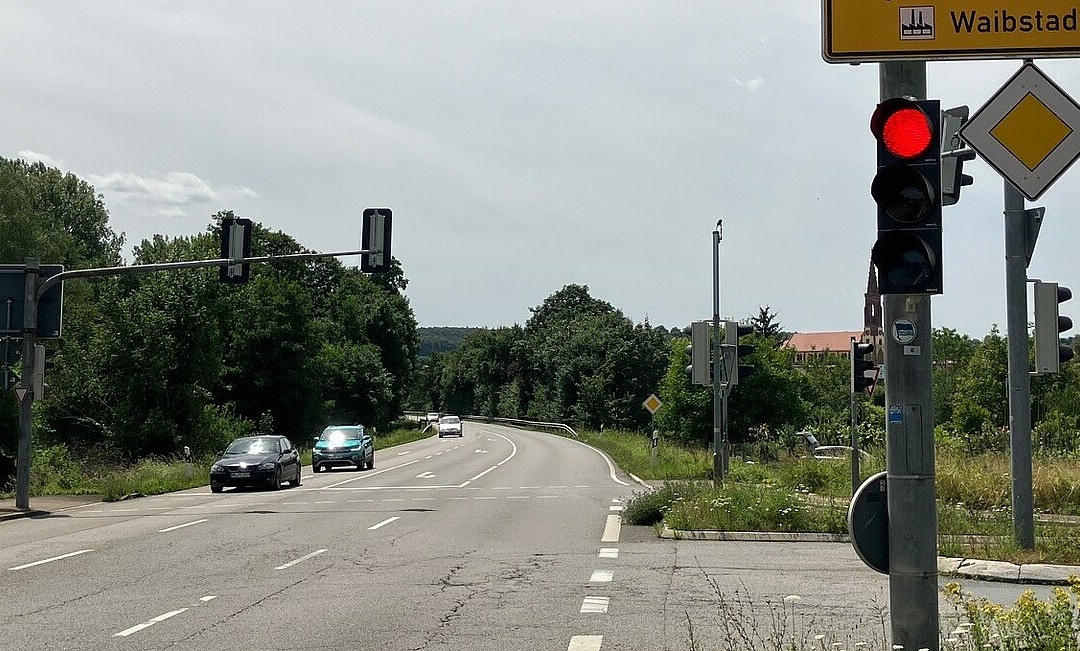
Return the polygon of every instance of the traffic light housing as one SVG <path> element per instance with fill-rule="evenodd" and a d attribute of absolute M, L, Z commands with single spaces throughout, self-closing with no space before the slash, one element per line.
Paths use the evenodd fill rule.
<path fill-rule="evenodd" d="M 941 233 L 942 198 L 941 129 L 940 101 L 934 100 L 915 100 L 904 98 L 891 98 L 879 104 L 871 120 L 871 131 L 877 141 L 877 173 L 871 186 L 871 193 L 878 207 L 877 214 L 878 236 L 872 252 L 872 260 L 877 267 L 880 294 L 942 294 Z"/>
<path fill-rule="evenodd" d="M 874 345 L 870 343 L 862 343 L 852 339 L 850 351 L 850 390 L 852 394 L 871 388 L 874 384 L 874 377 L 867 377 L 867 372 L 874 372 L 875 364 L 865 357 L 874 351 Z"/>
<path fill-rule="evenodd" d="M 709 345 L 710 340 L 707 321 L 698 321 L 691 324 L 691 344 L 687 346 L 686 351 L 692 363 L 686 367 L 687 374 L 694 385 L 711 385 L 711 370 Z"/>
<path fill-rule="evenodd" d="M 221 259 L 239 260 L 251 257 L 251 239 L 252 221 L 248 219 L 226 217 L 222 219 L 221 228 Z M 220 267 L 220 282 L 230 284 L 240 284 L 248 282 L 250 265 L 247 263 L 227 265 Z"/>
<path fill-rule="evenodd" d="M 1035 373 L 1039 374 L 1059 372 L 1061 363 L 1073 359 L 1074 353 L 1072 347 L 1061 344 L 1059 334 L 1072 328 L 1073 324 L 1071 318 L 1059 315 L 1059 304 L 1072 298 L 1072 293 L 1070 289 L 1051 282 L 1034 281 L 1035 337 Z"/>
<path fill-rule="evenodd" d="M 749 356 L 755 348 L 752 344 L 740 344 L 740 338 L 753 332 L 752 326 L 730 321 L 725 321 L 725 339 L 723 348 L 727 373 L 728 384 L 734 386 L 754 373 L 756 369 L 752 366 L 747 364 L 740 364 L 741 360 Z"/>
<path fill-rule="evenodd" d="M 368 208 L 363 211 L 361 249 L 370 253 L 361 253 L 361 271 L 365 273 L 374 273 L 379 274 L 389 272 L 391 264 L 391 234 L 392 212 L 389 208 Z"/>

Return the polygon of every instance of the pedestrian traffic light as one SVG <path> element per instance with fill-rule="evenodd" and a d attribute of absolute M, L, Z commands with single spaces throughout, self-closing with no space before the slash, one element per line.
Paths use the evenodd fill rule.
<path fill-rule="evenodd" d="M 874 386 L 874 377 L 866 375 L 868 372 L 873 373 L 875 365 L 871 360 L 864 358 L 874 351 L 874 345 L 870 343 L 862 343 L 852 339 L 850 346 L 850 392 L 854 394 Z"/>
<path fill-rule="evenodd" d="M 369 253 L 361 253 L 361 271 L 367 273 L 385 273 L 390 270 L 391 258 L 391 231 L 392 213 L 389 208 L 368 208 L 363 211 L 361 249 Z"/>
<path fill-rule="evenodd" d="M 240 260 L 250 257 L 252 221 L 248 219 L 227 217 L 222 219 L 221 230 L 221 259 Z M 248 282 L 250 265 L 245 263 L 220 266 L 219 280 L 224 283 L 233 284 L 240 284 Z"/>
<path fill-rule="evenodd" d="M 754 373 L 756 369 L 748 364 L 739 363 L 751 354 L 755 347 L 750 344 L 740 344 L 740 338 L 753 332 L 752 326 L 728 320 L 725 324 L 725 342 L 723 348 L 729 385 L 736 385 Z"/>
<path fill-rule="evenodd" d="M 1070 289 L 1051 282 L 1035 281 L 1034 294 L 1035 324 L 1035 354 L 1036 374 L 1053 373 L 1060 371 L 1060 364 L 1074 358 L 1074 352 L 1071 346 L 1061 344 L 1060 333 L 1071 329 L 1073 325 L 1071 318 L 1059 315 L 1059 304 L 1072 298 L 1072 293 Z"/>
<path fill-rule="evenodd" d="M 879 104 L 871 120 L 871 130 L 877 141 L 877 172 L 870 189 L 878 208 L 878 237 L 872 251 L 872 261 L 878 267 L 880 294 L 938 294 L 942 292 L 941 236 L 942 178 L 940 142 L 940 101 L 891 98 Z"/>
<path fill-rule="evenodd" d="M 698 321 L 691 324 L 691 344 L 687 346 L 686 351 L 692 363 L 686 367 L 687 374 L 694 385 L 711 385 L 711 370 L 709 345 L 710 341 L 708 329 L 709 325 L 708 321 Z"/>

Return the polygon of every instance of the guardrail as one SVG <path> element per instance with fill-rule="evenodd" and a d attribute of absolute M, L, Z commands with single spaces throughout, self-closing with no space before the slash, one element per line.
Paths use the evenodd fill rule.
<path fill-rule="evenodd" d="M 486 422 L 501 423 L 515 426 L 554 429 L 565 431 L 575 438 L 580 438 L 576 431 L 568 425 L 560 423 L 555 423 L 531 420 L 527 419 L 492 417 L 481 415 L 467 415 L 461 417 L 465 420 L 476 420 Z M 423 418 L 428 412 L 419 412 L 407 411 L 402 413 L 406 416 Z"/>

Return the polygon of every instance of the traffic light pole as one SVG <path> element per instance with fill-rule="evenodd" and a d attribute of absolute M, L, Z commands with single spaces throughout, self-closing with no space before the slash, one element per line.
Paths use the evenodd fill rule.
<path fill-rule="evenodd" d="M 884 296 L 886 399 L 888 537 L 892 644 L 908 649 L 939 650 L 939 628 L 937 565 L 937 519 L 935 503 L 931 335 L 931 299 L 927 294 L 889 294 Z M 926 99 L 926 64 L 920 60 L 879 63 L 879 84 L 881 100 L 903 96 Z M 904 318 L 914 325 L 914 333 L 905 332 L 904 343 L 899 342 L 892 325 Z"/>
<path fill-rule="evenodd" d="M 1034 549 L 1035 542 L 1034 535 L 1030 399 L 1029 354 L 1027 322 L 1027 217 L 1023 195 L 1009 180 L 1004 179 L 1004 216 L 1006 307 L 1008 353 L 1008 390 L 1011 462 L 1012 505 L 1015 542 L 1023 549 Z"/>
<path fill-rule="evenodd" d="M 719 249 L 722 238 L 722 220 L 718 220 L 716 228 L 712 233 L 713 255 L 713 312 L 711 350 L 711 384 L 713 396 L 713 473 L 714 481 L 723 481 L 728 466 L 726 431 L 725 423 L 726 419 L 726 397 L 723 382 L 725 377 L 719 330 L 720 316 Z"/>

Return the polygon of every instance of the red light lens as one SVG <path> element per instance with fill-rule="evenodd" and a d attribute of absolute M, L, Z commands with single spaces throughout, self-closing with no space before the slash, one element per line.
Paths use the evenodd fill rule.
<path fill-rule="evenodd" d="M 916 108 L 903 108 L 893 113 L 887 117 L 882 131 L 882 141 L 887 150 L 893 155 L 901 158 L 908 159 L 916 158 L 926 152 L 931 146 L 933 138 L 930 121 L 922 111 Z"/>

